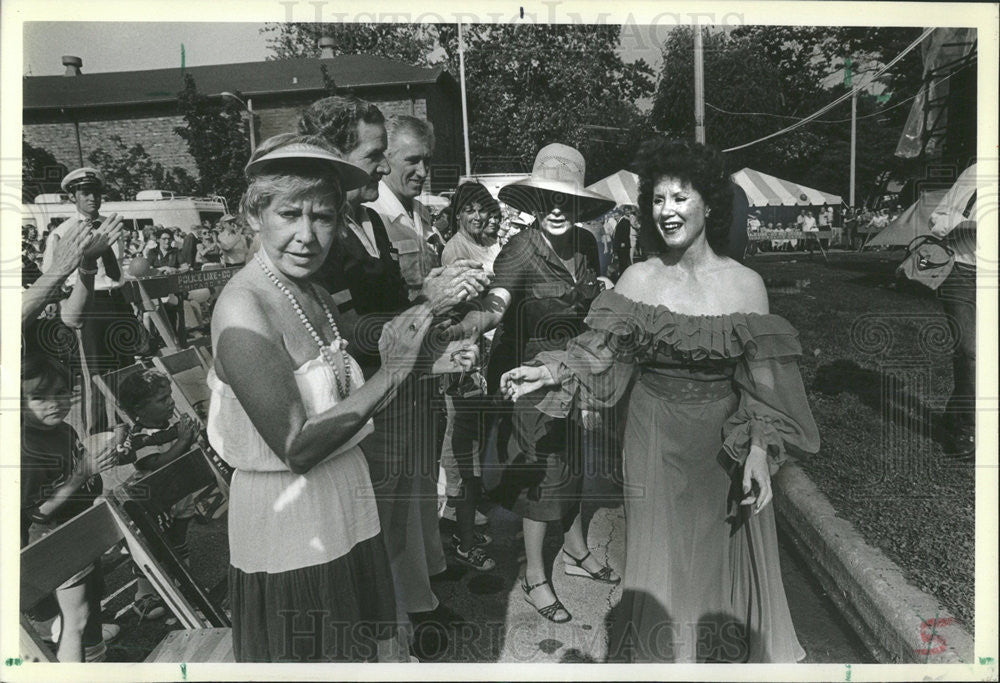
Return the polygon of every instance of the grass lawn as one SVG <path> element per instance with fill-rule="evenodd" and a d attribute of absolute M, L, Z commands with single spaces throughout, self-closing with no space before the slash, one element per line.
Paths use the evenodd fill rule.
<path fill-rule="evenodd" d="M 788 319 L 798 331 L 804 354 L 800 366 L 823 443 L 818 455 L 799 457 L 800 465 L 828 497 L 840 515 L 849 520 L 869 542 L 899 564 L 910 582 L 930 593 L 970 629 L 974 626 L 974 466 L 956 464 L 942 455 L 940 417 L 952 385 L 950 338 L 940 306 L 930 290 L 907 283 L 894 287 L 893 271 L 902 253 L 864 253 L 831 253 L 826 264 L 820 255 L 783 254 L 750 257 L 747 264 L 762 274 L 769 289 L 771 311 Z"/>

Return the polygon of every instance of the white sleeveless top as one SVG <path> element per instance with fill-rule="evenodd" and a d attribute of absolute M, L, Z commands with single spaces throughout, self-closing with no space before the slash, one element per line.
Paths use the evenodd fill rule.
<path fill-rule="evenodd" d="M 374 430 L 370 419 L 353 438 L 305 474 L 297 475 L 267 446 L 229 386 L 220 380 L 213 370 L 208 373 L 208 385 L 212 393 L 207 427 L 209 442 L 225 461 L 236 468 L 230 488 L 229 519 L 230 563 L 241 571 L 276 573 L 325 563 L 347 554 L 355 544 L 373 537 L 381 531 L 367 464 L 358 444 Z M 324 412 L 338 402 L 334 370 L 318 356 L 295 370 L 295 379 L 308 417 Z M 355 390 L 363 384 L 363 375 L 357 363 L 351 358 L 352 385 Z"/>

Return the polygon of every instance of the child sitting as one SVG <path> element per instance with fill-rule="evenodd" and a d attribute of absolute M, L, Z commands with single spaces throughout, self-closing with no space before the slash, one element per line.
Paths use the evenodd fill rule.
<path fill-rule="evenodd" d="M 154 370 L 145 370 L 127 376 L 121 383 L 118 393 L 119 405 L 135 423 L 129 434 L 130 445 L 136 471 L 132 478 L 138 478 L 163 466 L 190 450 L 197 438 L 199 430 L 197 423 L 186 414 L 174 423 L 174 405 L 169 378 Z M 187 535 L 190 523 L 197 511 L 195 505 L 196 492 L 183 498 L 171 507 L 165 529 L 167 539 L 174 551 L 186 563 L 190 562 Z M 164 604 L 145 577 L 137 572 L 137 594 L 133 608 L 141 618 L 159 618 L 166 615 Z"/>
<path fill-rule="evenodd" d="M 71 384 L 68 370 L 54 359 L 41 355 L 30 355 L 23 358 L 21 371 L 21 548 L 41 538 L 63 523 L 89 508 L 102 491 L 100 472 L 117 464 L 117 451 L 114 443 L 101 450 L 89 452 L 84 449 L 74 428 L 65 422 L 70 408 Z M 76 574 L 55 590 L 55 596 L 62 624 L 57 641 L 57 658 L 61 662 L 100 661 L 106 653 L 105 641 L 117 635 L 119 628 L 111 623 L 106 630 L 101 625 L 101 599 L 104 588 L 101 567 L 98 561 Z"/>

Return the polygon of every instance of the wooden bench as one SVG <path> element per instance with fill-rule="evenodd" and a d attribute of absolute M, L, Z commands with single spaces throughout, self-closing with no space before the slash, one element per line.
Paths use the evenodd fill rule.
<path fill-rule="evenodd" d="M 217 663 L 234 663 L 231 628 L 209 628 L 207 629 L 183 630 L 172 631 L 161 641 L 145 661 L 150 662 Z"/>

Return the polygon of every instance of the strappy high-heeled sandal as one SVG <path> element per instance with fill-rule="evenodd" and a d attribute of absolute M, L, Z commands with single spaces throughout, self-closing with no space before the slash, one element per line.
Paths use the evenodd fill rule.
<path fill-rule="evenodd" d="M 592 553 L 588 551 L 586 555 L 581 558 L 577 558 L 570 555 L 563 547 L 562 552 L 566 558 L 565 567 L 565 574 L 573 576 L 578 576 L 613 585 L 618 585 L 621 581 L 621 576 L 612 576 L 616 573 L 610 566 L 604 566 L 596 572 L 592 572 L 583 567 L 583 563 Z"/>
<path fill-rule="evenodd" d="M 551 589 L 548 579 L 542 581 L 534 584 L 528 585 L 525 578 L 522 582 L 521 587 L 524 593 L 524 598 L 526 602 L 536 609 L 539 614 L 551 622 L 560 624 L 565 623 L 571 620 L 572 616 L 557 597 L 554 602 L 544 607 L 539 608 L 529 600 L 529 595 L 531 591 L 541 586 L 549 584 Z M 567 616 L 563 619 L 555 618 L 560 609 Z"/>

